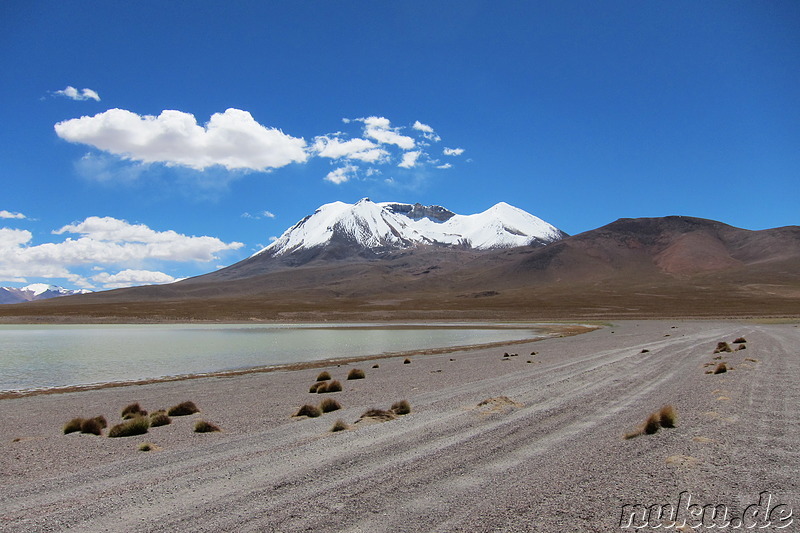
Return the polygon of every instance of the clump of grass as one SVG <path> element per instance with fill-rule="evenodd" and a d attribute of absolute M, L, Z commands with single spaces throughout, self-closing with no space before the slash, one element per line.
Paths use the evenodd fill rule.
<path fill-rule="evenodd" d="M 395 414 L 390 411 L 372 408 L 365 412 L 361 415 L 360 419 L 370 418 L 382 421 L 386 421 L 393 420 L 396 418 Z"/>
<path fill-rule="evenodd" d="M 144 452 L 151 451 L 155 449 L 155 445 L 151 443 L 142 443 L 138 445 L 137 449 Z"/>
<path fill-rule="evenodd" d="M 195 404 L 191 401 L 186 401 L 172 407 L 166 412 L 170 416 L 187 416 L 199 412 L 199 410 Z"/>
<path fill-rule="evenodd" d="M 411 413 L 411 406 L 407 400 L 402 400 L 392 404 L 391 408 L 391 412 L 397 415 L 405 415 Z"/>
<path fill-rule="evenodd" d="M 333 425 L 330 430 L 332 432 L 336 432 L 345 430 L 349 429 L 349 427 L 345 421 L 341 419 L 337 419 Z"/>
<path fill-rule="evenodd" d="M 510 357 L 510 354 L 506 352 L 506 353 L 503 354 L 503 357 L 506 358 Z"/>
<path fill-rule="evenodd" d="M 653 413 L 649 415 L 644 424 L 642 429 L 644 434 L 653 434 L 657 432 L 661 426 L 660 422 L 660 418 L 658 413 Z"/>
<path fill-rule="evenodd" d="M 379 364 L 375 364 L 371 367 L 374 369 L 375 369 L 379 368 Z"/>
<path fill-rule="evenodd" d="M 316 393 L 327 393 L 338 392 L 342 391 L 342 386 L 338 379 L 330 382 L 323 386 L 318 387 Z"/>
<path fill-rule="evenodd" d="M 725 373 L 729 370 L 725 362 L 720 362 L 713 371 L 713 374 L 718 374 Z"/>
<path fill-rule="evenodd" d="M 93 418 L 101 427 L 103 429 L 107 428 L 108 424 L 106 419 L 104 416 L 100 415 Z"/>
<path fill-rule="evenodd" d="M 360 369 L 352 368 L 348 374 L 347 378 L 348 380 L 363 379 L 365 378 L 365 372 Z"/>
<path fill-rule="evenodd" d="M 411 364 L 411 360 L 407 358 L 406 358 L 403 363 L 404 364 Z"/>
<path fill-rule="evenodd" d="M 758 359 L 750 358 L 745 358 L 744 360 L 748 362 L 757 363 L 760 361 Z"/>
<path fill-rule="evenodd" d="M 677 417 L 677 413 L 675 409 L 672 405 L 664 405 L 660 410 L 658 414 L 659 418 L 659 423 L 661 427 L 666 428 L 672 428 L 676 427 Z"/>
<path fill-rule="evenodd" d="M 727 342 L 721 341 L 722 342 L 718 342 L 716 349 L 715 348 L 714 353 L 728 352 L 729 353 L 733 351 L 730 346 Z"/>
<path fill-rule="evenodd" d="M 533 351 L 529 354 L 532 356 L 534 356 L 538 354 L 538 352 L 534 351 Z"/>
<path fill-rule="evenodd" d="M 747 348 L 746 344 L 739 344 L 736 349 L 736 351 L 743 350 L 747 349 Z"/>
<path fill-rule="evenodd" d="M 319 408 L 322 413 L 326 413 L 334 411 L 341 409 L 341 404 L 337 401 L 331 398 L 325 398 L 320 404 Z"/>
<path fill-rule="evenodd" d="M 309 393 L 314 393 L 318 392 L 318 388 L 321 386 L 325 386 L 325 382 L 316 382 L 311 385 L 309 389 Z"/>
<path fill-rule="evenodd" d="M 74 418 L 65 424 L 63 429 L 63 433 L 67 434 L 75 432 L 79 432 L 83 423 L 86 420 L 82 418 Z"/>
<path fill-rule="evenodd" d="M 649 353 L 650 350 L 648 349 L 642 349 L 640 353 L 642 354 L 647 353 Z"/>
<path fill-rule="evenodd" d="M 147 416 L 147 411 L 142 409 L 139 403 L 137 402 L 128 405 L 122 410 L 121 414 L 121 418 L 125 419 L 129 419 L 134 418 L 138 416 Z"/>
<path fill-rule="evenodd" d="M 108 437 L 112 438 L 133 436 L 147 433 L 150 426 L 150 422 L 148 418 L 143 416 L 138 416 L 120 424 L 115 425 L 109 430 Z"/>
<path fill-rule="evenodd" d="M 171 424 L 172 420 L 164 410 L 160 410 L 151 414 L 150 423 L 151 427 L 158 427 Z"/>
<path fill-rule="evenodd" d="M 331 380 L 331 375 L 326 371 L 322 371 L 317 377 L 317 381 L 324 381 Z"/>
<path fill-rule="evenodd" d="M 80 432 L 86 434 L 92 434 L 100 436 L 102 433 L 103 426 L 100 421 L 98 416 L 94 418 L 88 419 L 83 420 L 80 427 Z"/>
<path fill-rule="evenodd" d="M 320 393 L 324 393 L 327 392 L 327 388 L 328 384 L 327 382 L 318 382 L 317 381 L 316 386 L 311 385 L 313 386 L 310 388 L 310 392 Z"/>
<path fill-rule="evenodd" d="M 202 420 L 198 420 L 195 424 L 194 428 L 194 432 L 201 433 L 215 432 L 219 432 L 222 430 L 217 426 L 209 422 Z"/>
<path fill-rule="evenodd" d="M 732 342 L 735 344 L 743 344 L 747 342 L 745 338 L 743 337 L 739 337 Z"/>
<path fill-rule="evenodd" d="M 322 412 L 318 407 L 308 404 L 304 404 L 298 411 L 294 416 L 296 417 L 305 416 L 312 418 L 315 418 L 321 416 Z"/>

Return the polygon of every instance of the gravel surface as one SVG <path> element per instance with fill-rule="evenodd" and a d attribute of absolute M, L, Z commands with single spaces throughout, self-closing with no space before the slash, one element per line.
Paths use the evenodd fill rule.
<path fill-rule="evenodd" d="M 0 400 L 0 531 L 162 531 L 523 532 L 619 531 L 623 505 L 675 503 L 685 490 L 697 504 L 726 504 L 731 516 L 739 516 L 767 490 L 776 502 L 800 512 L 800 460 L 794 450 L 800 441 L 800 385 L 800 328 L 795 324 L 761 324 L 743 321 L 625 321 L 582 335 L 513 346 L 415 357 L 403 365 L 404 356 L 326 368 L 343 386 L 343 392 L 313 395 L 307 391 L 321 369 L 241 375 Z M 135 437 L 111 438 L 60 432 L 70 418 L 102 415 L 115 424 L 123 407 L 135 401 L 150 411 L 192 399 L 202 411 Z M 678 410 L 678 427 L 630 439 L 622 438 L 667 403 Z M 403 398 L 411 403 L 412 413 L 386 422 L 354 423 L 369 408 L 386 409 Z M 344 409 L 313 418 L 291 416 L 305 403 L 319 404 L 324 398 L 336 398 Z M 742 335 L 747 341 L 745 350 L 713 355 L 718 341 L 731 342 Z M 191 430 L 199 418 L 219 425 L 223 432 L 198 434 Z M 733 369 L 723 374 L 705 374 L 721 360 Z M 352 429 L 333 433 L 328 430 L 341 417 Z M 351 368 L 363 368 L 366 379 L 346 380 Z M 144 441 L 156 445 L 154 452 L 137 451 Z M 782 531 L 798 530 L 798 521 Z"/>

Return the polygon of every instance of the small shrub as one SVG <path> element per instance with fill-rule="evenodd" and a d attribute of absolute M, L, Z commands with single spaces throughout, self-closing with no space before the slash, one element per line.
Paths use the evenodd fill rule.
<path fill-rule="evenodd" d="M 405 415 L 411 413 L 411 406 L 407 400 L 404 400 L 393 403 L 391 407 L 392 412 L 397 415 Z"/>
<path fill-rule="evenodd" d="M 100 415 L 101 416 L 94 417 L 94 419 L 100 426 L 103 429 L 107 428 L 108 426 L 106 418 L 104 416 Z"/>
<path fill-rule="evenodd" d="M 150 423 L 151 427 L 158 427 L 171 424 L 172 421 L 165 411 L 162 410 L 151 414 Z"/>
<path fill-rule="evenodd" d="M 361 415 L 361 419 L 367 418 L 371 418 L 383 421 L 393 420 L 397 417 L 391 411 L 387 411 L 379 409 L 370 409 Z"/>
<path fill-rule="evenodd" d="M 739 344 L 736 349 L 736 351 L 743 350 L 747 349 L 747 348 L 746 344 Z"/>
<path fill-rule="evenodd" d="M 320 409 L 322 413 L 326 413 L 334 411 L 341 409 L 341 406 L 339 402 L 331 398 L 325 398 L 320 404 Z"/>
<path fill-rule="evenodd" d="M 510 357 L 510 354 L 506 352 L 507 353 L 504 353 L 503 357 L 506 358 Z"/>
<path fill-rule="evenodd" d="M 728 352 L 728 353 L 733 351 L 728 343 L 723 341 L 724 342 L 718 342 L 716 349 L 715 348 L 714 353 Z"/>
<path fill-rule="evenodd" d="M 407 358 L 406 358 L 403 363 L 404 364 L 411 364 L 411 360 Z"/>
<path fill-rule="evenodd" d="M 324 381 L 331 380 L 331 376 L 327 371 L 323 371 L 318 375 L 317 380 L 318 381 Z"/>
<path fill-rule="evenodd" d="M 671 405 L 664 405 L 658 413 L 660 426 L 664 428 L 672 428 L 676 427 L 677 415 L 675 408 Z"/>
<path fill-rule="evenodd" d="M 330 432 L 336 432 L 345 430 L 349 429 L 349 426 L 341 419 L 337 419 L 336 421 L 331 428 Z"/>
<path fill-rule="evenodd" d="M 150 443 L 142 443 L 138 445 L 138 450 L 144 452 L 151 451 L 155 449 L 155 445 L 154 445 Z"/>
<path fill-rule="evenodd" d="M 199 412 L 199 410 L 195 404 L 191 401 L 186 401 L 181 403 L 170 408 L 167 413 L 170 416 L 187 416 Z"/>
<path fill-rule="evenodd" d="M 713 374 L 718 374 L 725 373 L 729 370 L 725 362 L 720 362 L 713 371 Z"/>
<path fill-rule="evenodd" d="M 308 404 L 304 404 L 298 411 L 294 416 L 296 417 L 305 416 L 312 418 L 315 418 L 321 416 L 322 412 L 318 407 Z"/>
<path fill-rule="evenodd" d="M 342 391 L 342 385 L 337 379 L 328 383 L 324 388 L 325 389 L 321 391 L 319 387 L 317 391 L 319 393 L 323 392 L 326 393 L 338 392 Z"/>
<path fill-rule="evenodd" d="M 115 425 L 109 430 L 108 437 L 112 438 L 133 436 L 147 433 L 150 425 L 148 417 L 138 416 L 120 424 Z"/>
<path fill-rule="evenodd" d="M 309 389 L 309 393 L 316 393 L 318 388 L 325 385 L 325 383 L 323 382 L 316 382 L 311 385 Z"/>
<path fill-rule="evenodd" d="M 538 354 L 538 352 L 534 351 L 533 351 L 529 354 L 532 356 L 534 356 Z"/>
<path fill-rule="evenodd" d="M 649 349 L 642 349 L 640 353 L 642 354 L 647 353 L 649 353 Z"/>
<path fill-rule="evenodd" d="M 80 432 L 86 434 L 101 435 L 103 428 L 98 418 L 93 418 L 89 419 L 86 419 L 81 423 Z"/>
<path fill-rule="evenodd" d="M 81 418 L 74 418 L 64 425 L 63 432 L 65 434 L 67 434 L 75 432 L 79 432 L 83 423 L 85 419 Z"/>
<path fill-rule="evenodd" d="M 365 373 L 363 370 L 354 368 L 349 371 L 347 378 L 348 380 L 363 379 L 365 378 Z"/>
<path fill-rule="evenodd" d="M 732 342 L 735 344 L 743 344 L 747 342 L 745 338 L 743 337 L 738 337 L 737 339 Z"/>
<path fill-rule="evenodd" d="M 122 418 L 127 420 L 139 416 L 147 416 L 147 411 L 141 408 L 138 402 L 127 405 L 122 411 L 121 416 Z"/>
<path fill-rule="evenodd" d="M 374 369 L 375 369 L 379 368 L 379 364 L 375 364 L 371 367 Z"/>
<path fill-rule="evenodd" d="M 658 413 L 652 413 L 646 420 L 643 426 L 643 432 L 648 435 L 656 433 L 659 429 L 661 425 L 660 422 L 660 418 Z"/>
<path fill-rule="evenodd" d="M 222 430 L 219 427 L 209 422 L 202 420 L 198 420 L 195 424 L 194 428 L 194 432 L 201 433 L 214 432 L 218 432 Z"/>
<path fill-rule="evenodd" d="M 327 382 L 318 382 L 316 387 L 311 386 L 313 387 L 310 391 L 318 393 L 323 393 L 327 392 L 328 384 Z"/>

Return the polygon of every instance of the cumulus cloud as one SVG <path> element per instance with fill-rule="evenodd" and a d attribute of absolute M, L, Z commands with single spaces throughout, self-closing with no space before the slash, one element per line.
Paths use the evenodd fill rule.
<path fill-rule="evenodd" d="M 419 121 L 415 121 L 415 122 L 412 126 L 413 129 L 420 131 L 425 138 L 436 143 L 442 139 L 437 135 L 432 127 Z"/>
<path fill-rule="evenodd" d="M 251 214 L 248 212 L 244 212 L 241 216 L 242 218 L 258 220 L 264 218 L 276 218 L 276 214 L 266 210 L 256 214 Z"/>
<path fill-rule="evenodd" d="M 388 118 L 372 116 L 370 117 L 357 119 L 365 124 L 365 130 L 364 132 L 366 136 L 375 140 L 382 144 L 394 145 L 404 150 L 412 150 L 416 145 L 415 140 L 411 137 L 400 134 L 398 128 L 393 128 Z"/>
<path fill-rule="evenodd" d="M 20 213 L 8 212 L 10 211 L 4 210 L 0 210 L 0 218 L 5 219 L 25 219 L 27 218 L 24 214 Z"/>
<path fill-rule="evenodd" d="M 70 142 L 85 144 L 127 159 L 141 162 L 183 166 L 199 170 L 218 165 L 230 170 L 251 170 L 262 171 L 282 167 L 294 162 L 305 162 L 308 158 L 305 139 L 289 136 L 278 129 L 265 127 L 257 122 L 249 112 L 231 108 L 222 113 L 215 113 L 206 125 L 200 126 L 192 114 L 174 110 L 165 110 L 158 116 L 141 115 L 122 109 L 111 109 L 93 116 L 86 116 L 57 123 L 54 128 L 58 136 Z"/>
<path fill-rule="evenodd" d="M 175 282 L 176 278 L 159 271 L 127 269 L 121 271 L 116 274 L 109 274 L 105 272 L 92 276 L 92 280 L 101 284 L 107 289 L 121 288 L 146 284 L 161 284 Z"/>
<path fill-rule="evenodd" d="M 443 150 L 443 154 L 449 156 L 458 156 L 464 153 L 464 149 L 462 148 L 449 148 L 445 147 Z"/>
<path fill-rule="evenodd" d="M 80 91 L 74 87 L 68 85 L 65 89 L 53 92 L 55 95 L 64 96 L 73 100 L 82 101 L 91 99 L 96 101 L 100 101 L 99 94 L 95 91 L 86 87 Z"/>
<path fill-rule="evenodd" d="M 359 160 L 364 162 L 373 163 L 383 160 L 389 157 L 389 152 L 378 147 L 378 145 L 366 139 L 357 138 L 344 141 L 337 137 L 325 136 L 319 136 L 314 139 L 314 143 L 312 149 L 318 156 L 327 158 L 336 159 L 342 158 Z"/>
<path fill-rule="evenodd" d="M 324 179 L 337 185 L 342 184 L 348 181 L 355 176 L 358 169 L 359 168 L 353 165 L 348 165 L 343 167 L 338 168 L 328 173 Z"/>
<path fill-rule="evenodd" d="M 418 159 L 422 153 L 421 151 L 413 151 L 411 152 L 407 152 L 403 154 L 402 160 L 398 167 L 405 168 L 414 168 L 417 164 Z"/>
<path fill-rule="evenodd" d="M 31 277 L 64 278 L 87 287 L 87 281 L 70 270 L 74 267 L 89 267 L 93 265 L 108 265 L 133 266 L 152 261 L 187 262 L 209 262 L 217 259 L 220 252 L 242 248 L 243 244 L 239 242 L 226 243 L 217 238 L 208 236 L 188 236 L 172 231 L 156 231 L 143 224 L 132 224 L 120 219 L 92 216 L 81 222 L 66 225 L 52 232 L 56 235 L 70 234 L 78 237 L 69 237 L 62 242 L 50 242 L 31 246 L 32 235 L 29 231 L 0 228 L 0 279 L 4 280 Z"/>

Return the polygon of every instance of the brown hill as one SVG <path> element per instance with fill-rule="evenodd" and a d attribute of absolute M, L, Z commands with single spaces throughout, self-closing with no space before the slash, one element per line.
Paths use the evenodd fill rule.
<path fill-rule="evenodd" d="M 543 247 L 480 252 L 438 247 L 425 247 L 388 253 L 378 258 L 355 258 L 326 253 L 300 266 L 249 260 L 218 272 L 169 285 L 123 289 L 39 303 L 0 307 L 0 318 L 10 319 L 133 320 L 338 320 L 431 318 L 444 319 L 577 319 L 627 317 L 708 316 L 800 316 L 800 227 L 794 226 L 758 231 L 744 230 L 713 221 L 688 217 L 666 217 L 621 220 Z"/>

